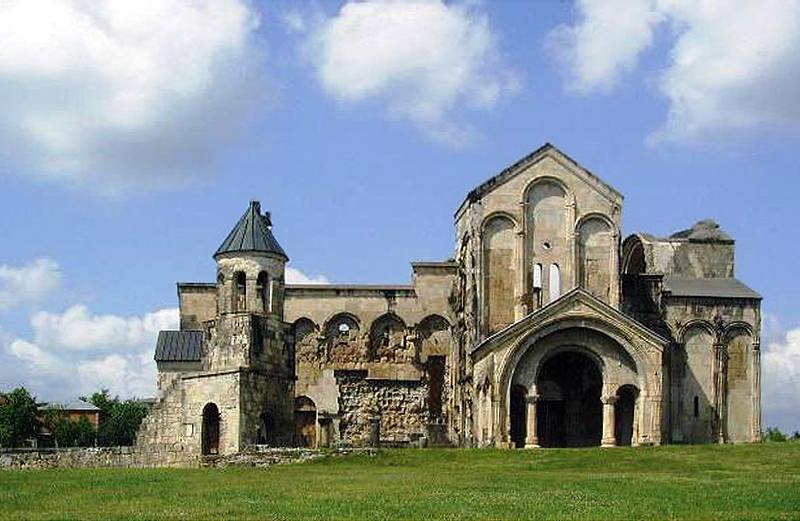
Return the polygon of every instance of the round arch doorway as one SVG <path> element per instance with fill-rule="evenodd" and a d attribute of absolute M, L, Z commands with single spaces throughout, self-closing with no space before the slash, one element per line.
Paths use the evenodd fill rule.
<path fill-rule="evenodd" d="M 601 397 L 602 385 L 602 374 L 596 362 L 586 355 L 575 351 L 567 351 L 556 354 L 544 361 L 537 377 L 537 386 L 538 396 L 536 408 L 536 421 L 539 444 L 543 447 L 578 447 L 599 446 L 601 441 L 603 416 Z"/>
<path fill-rule="evenodd" d="M 218 408 L 215 403 L 209 403 L 203 408 L 202 415 L 202 455 L 215 455 L 219 454 L 220 422 L 220 416 Z"/>

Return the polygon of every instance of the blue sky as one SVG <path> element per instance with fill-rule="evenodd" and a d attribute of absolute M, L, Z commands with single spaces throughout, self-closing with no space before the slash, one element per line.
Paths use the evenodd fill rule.
<path fill-rule="evenodd" d="M 336 282 L 401 283 L 410 279 L 409 261 L 446 259 L 454 252 L 453 212 L 472 187 L 549 141 L 624 194 L 624 233 L 644 231 L 663 236 L 711 216 L 737 240 L 736 276 L 764 295 L 765 331 L 765 422 L 797 430 L 800 387 L 800 282 L 793 276 L 800 249 L 793 221 L 800 166 L 798 148 L 800 38 L 783 25 L 800 20 L 798 1 L 775 1 L 779 16 L 726 9 L 727 2 L 710 2 L 695 10 L 689 2 L 628 1 L 614 2 L 376 2 L 367 4 L 222 1 L 199 7 L 175 0 L 140 7 L 113 4 L 95 9 L 51 3 L 52 17 L 28 13 L 24 2 L 0 9 L 0 19 L 35 36 L 1 30 L 0 74 L 0 241 L 0 389 L 25 383 L 43 398 L 65 399 L 100 384 L 122 394 L 144 394 L 153 388 L 151 356 L 154 332 L 175 322 L 176 281 L 213 280 L 212 254 L 252 198 L 273 212 L 274 231 L 295 267 L 308 277 Z M 37 50 L 50 45 L 66 51 L 48 63 Z M 148 17 L 176 21 L 153 28 Z M 19 282 L 32 272 L 39 282 Z M 621 22 L 614 9 L 629 13 Z"/>

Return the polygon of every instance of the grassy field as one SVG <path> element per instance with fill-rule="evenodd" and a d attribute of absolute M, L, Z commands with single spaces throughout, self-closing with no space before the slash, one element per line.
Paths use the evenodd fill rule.
<path fill-rule="evenodd" d="M 263 469 L 122 470 L 118 469 L 27 471 L 0 471 L 0 519 L 299 519 L 581 519 L 770 519 L 800 519 L 800 442 L 742 446 L 718 446 L 520 451 L 484 450 L 389 450 L 372 457 L 364 455 Z"/>

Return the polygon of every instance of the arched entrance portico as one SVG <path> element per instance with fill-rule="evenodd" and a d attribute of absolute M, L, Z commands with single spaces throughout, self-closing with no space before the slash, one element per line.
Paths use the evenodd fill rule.
<path fill-rule="evenodd" d="M 636 419 L 639 414 L 639 389 L 648 388 L 647 377 L 651 360 L 641 358 L 641 354 L 613 332 L 607 332 L 585 320 L 577 324 L 571 321 L 552 324 L 522 338 L 504 359 L 498 372 L 500 387 L 499 431 L 508 437 L 497 437 L 497 442 L 513 447 L 574 447 L 639 443 L 643 440 L 656 439 L 658 424 L 652 421 L 643 432 Z M 653 416 L 659 409 L 648 404 Z M 661 355 L 657 350 L 652 358 Z"/>
<path fill-rule="evenodd" d="M 553 355 L 543 362 L 537 380 L 536 421 L 538 442 L 541 447 L 580 447 L 600 445 L 602 434 L 602 405 L 601 401 L 602 381 L 601 371 L 596 362 L 587 355 L 577 351 L 564 351 Z"/>

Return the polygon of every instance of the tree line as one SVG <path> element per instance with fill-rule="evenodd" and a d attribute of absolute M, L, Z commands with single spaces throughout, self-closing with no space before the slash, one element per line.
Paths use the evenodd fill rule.
<path fill-rule="evenodd" d="M 100 410 L 100 421 L 97 427 L 84 416 L 76 421 L 71 420 L 64 409 L 58 407 L 40 408 L 35 399 L 23 386 L 6 393 L 0 393 L 0 447 L 20 447 L 27 446 L 44 430 L 50 433 L 56 447 L 119 446 L 133 445 L 139 427 L 147 412 L 147 407 L 142 403 L 132 400 L 122 400 L 117 396 L 112 397 L 107 389 L 103 389 L 82 400 L 92 404 Z"/>

